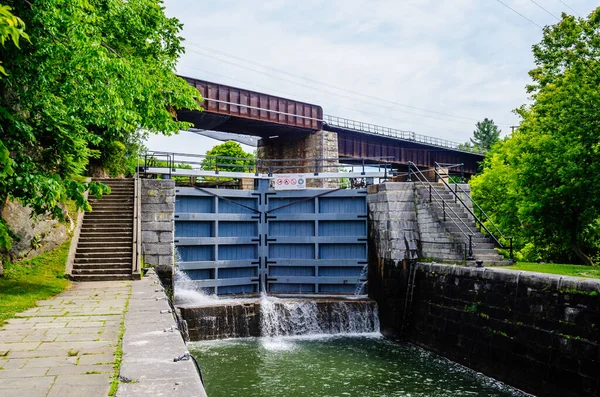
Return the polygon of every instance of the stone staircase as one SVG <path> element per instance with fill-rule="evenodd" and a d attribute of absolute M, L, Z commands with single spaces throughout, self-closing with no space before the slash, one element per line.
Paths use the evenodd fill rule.
<path fill-rule="evenodd" d="M 111 194 L 105 195 L 100 199 L 93 197 L 89 199 L 93 211 L 84 214 L 82 227 L 79 236 L 71 274 L 73 279 L 77 281 L 96 281 L 125 280 L 132 279 L 132 270 L 134 231 L 134 179 L 107 179 L 93 179 L 111 187 Z"/>
<path fill-rule="evenodd" d="M 441 182 L 437 183 L 431 182 L 433 189 L 431 195 L 433 199 L 431 204 L 428 206 L 432 217 L 436 219 L 438 224 L 449 234 L 452 240 L 458 242 L 469 242 L 463 233 L 473 235 L 472 239 L 473 245 L 473 255 L 476 260 L 483 260 L 484 265 L 497 264 L 507 264 L 503 256 L 499 254 L 494 248 L 494 244 L 491 238 L 484 236 L 477 227 L 473 218 L 459 201 L 455 203 L 455 195 Z M 417 192 L 421 202 L 428 203 L 430 198 L 429 187 L 422 184 L 417 184 Z M 436 197 L 439 202 L 441 197 L 446 203 L 446 219 L 444 222 L 444 210 L 439 205 L 435 203 Z"/>

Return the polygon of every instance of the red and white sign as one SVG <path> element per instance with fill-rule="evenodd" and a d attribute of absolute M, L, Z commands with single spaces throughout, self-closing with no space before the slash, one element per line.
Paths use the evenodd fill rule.
<path fill-rule="evenodd" d="M 275 190 L 293 190 L 306 189 L 306 180 L 303 175 L 289 174 L 285 174 L 281 175 L 276 175 L 274 182 L 274 186 Z"/>

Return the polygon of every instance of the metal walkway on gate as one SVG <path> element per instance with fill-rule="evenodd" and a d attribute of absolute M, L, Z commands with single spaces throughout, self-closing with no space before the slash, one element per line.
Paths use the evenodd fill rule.
<path fill-rule="evenodd" d="M 178 262 L 179 269 L 187 274 L 196 287 L 217 295 L 258 293 L 262 291 L 275 294 L 353 294 L 366 282 L 367 250 L 367 206 L 365 189 L 332 189 L 270 190 L 269 179 L 258 179 L 256 190 L 210 189 L 180 187 L 176 189 L 175 222 L 175 244 L 179 255 Z"/>

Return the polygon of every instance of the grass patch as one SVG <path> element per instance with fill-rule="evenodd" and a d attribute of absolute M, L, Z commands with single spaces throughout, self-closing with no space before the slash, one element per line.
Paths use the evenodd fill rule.
<path fill-rule="evenodd" d="M 130 295 L 126 301 L 122 319 L 121 321 L 120 328 L 115 354 L 115 361 L 113 365 L 113 369 L 114 371 L 108 396 L 112 397 L 115 396 L 118 388 L 120 378 L 119 374 L 122 361 L 123 357 L 122 342 L 125 331 L 125 316 L 128 311 L 128 308 L 130 300 Z M 131 294 L 131 288 L 129 292 Z"/>
<path fill-rule="evenodd" d="M 579 265 L 562 264 L 538 263 L 520 262 L 511 266 L 504 266 L 502 267 L 511 270 L 527 271 L 545 273 L 577 277 L 588 278 L 600 278 L 600 267 L 594 267 Z"/>
<path fill-rule="evenodd" d="M 70 243 L 70 238 L 67 242 L 53 250 L 31 259 L 12 263 L 5 263 L 4 268 L 5 272 L 4 277 L 0 277 L 0 327 L 4 324 L 7 319 L 12 318 L 15 314 L 35 306 L 37 301 L 49 298 L 63 291 L 70 285 L 70 281 L 66 279 L 64 274 Z"/>

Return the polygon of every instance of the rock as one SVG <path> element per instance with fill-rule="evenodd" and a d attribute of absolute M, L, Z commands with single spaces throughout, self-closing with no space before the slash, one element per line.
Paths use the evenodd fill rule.
<path fill-rule="evenodd" d="M 28 259 L 49 251 L 63 244 L 68 239 L 68 230 L 66 225 L 58 221 L 46 216 L 38 216 L 36 220 L 32 216 L 32 210 L 24 206 L 17 202 L 7 202 L 2 211 L 2 217 L 7 223 L 9 227 L 19 238 L 19 240 L 14 240 L 9 255 L 12 259 Z"/>

